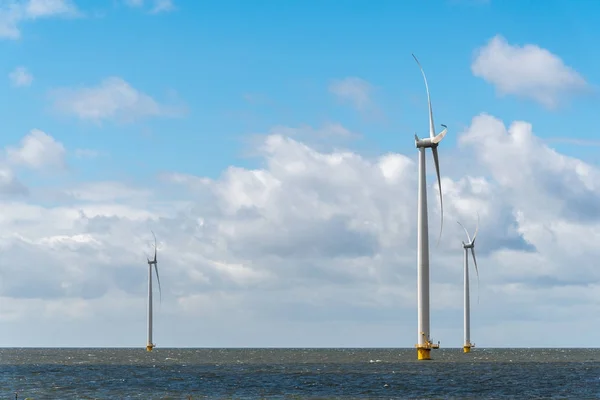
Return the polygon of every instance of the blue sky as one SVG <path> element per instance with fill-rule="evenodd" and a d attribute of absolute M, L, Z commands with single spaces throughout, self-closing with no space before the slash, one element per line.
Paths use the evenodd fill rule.
<path fill-rule="evenodd" d="M 422 82 L 410 54 L 414 52 L 421 59 L 431 82 L 437 119 L 456 130 L 481 111 L 493 111 L 508 120 L 527 118 L 550 135 L 587 138 L 585 117 L 598 105 L 586 98 L 553 115 L 536 105 L 508 98 L 499 99 L 491 86 L 473 76 L 469 67 L 475 49 L 500 32 L 510 43 L 537 43 L 562 57 L 568 65 L 576 62 L 577 70 L 591 82 L 600 69 L 599 59 L 591 51 L 598 39 L 598 32 L 592 30 L 595 3 L 576 8 L 565 1 L 545 2 L 543 9 L 518 2 L 442 1 L 420 2 L 354 1 L 343 5 L 337 2 L 235 2 L 187 2 L 171 12 L 152 15 L 116 1 L 87 3 L 80 8 L 91 15 L 87 18 L 42 20 L 22 23 L 22 38 L 4 43 L 2 69 L 9 72 L 15 64 L 28 66 L 35 77 L 35 85 L 23 91 L 10 90 L 10 107 L 1 107 L 8 128 L 4 138 L 16 140 L 34 121 L 70 147 L 92 147 L 111 155 L 82 168 L 101 169 L 112 175 L 127 173 L 135 176 L 163 170 L 176 170 L 214 177 L 233 161 L 250 163 L 240 158 L 243 135 L 266 131 L 273 125 L 319 124 L 329 120 L 342 121 L 352 129 L 369 134 L 357 146 L 371 146 L 382 152 L 410 149 L 413 131 L 421 131 L 426 117 Z M 47 109 L 47 91 L 61 86 L 91 86 L 107 76 L 120 76 L 137 89 L 163 100 L 172 91 L 189 109 L 185 118 L 152 120 L 133 125 L 105 123 L 100 127 L 53 116 Z M 326 93 L 327 84 L 334 78 L 356 75 L 376 85 L 384 117 L 379 121 L 365 121 Z M 153 167 L 130 155 L 135 152 L 153 158 Z M 246 93 L 263 98 L 255 105 L 243 100 Z M 143 134 L 152 133 L 152 140 Z"/>
<path fill-rule="evenodd" d="M 432 251 L 432 336 L 452 346 L 461 346 L 461 232 L 454 219 L 469 226 L 476 209 L 481 213 L 482 303 L 473 309 L 473 335 L 489 340 L 481 346 L 521 346 L 518 321 L 529 316 L 531 338 L 576 314 L 600 306 L 600 299 L 589 293 L 600 280 L 600 274 L 585 275 L 597 256 L 593 239 L 573 247 L 568 235 L 597 232 L 595 199 L 600 199 L 599 140 L 595 134 L 600 58 L 595 50 L 600 31 L 595 20 L 600 4 L 557 1 L 534 2 L 483 0 L 371 1 L 312 1 L 0 0 L 0 71 L 5 77 L 0 104 L 3 126 L 0 186 L 6 216 L 0 219 L 0 269 L 5 282 L 0 291 L 0 345 L 138 346 L 144 340 L 144 249 L 154 228 L 164 251 L 163 300 L 156 319 L 157 342 L 171 346 L 413 346 L 415 325 L 414 209 L 416 188 L 414 134 L 427 135 L 427 102 L 422 77 L 410 53 L 415 53 L 425 69 L 431 91 L 436 125 L 447 124 L 450 131 L 440 148 L 446 211 L 445 243 Z M 439 229 L 434 175 L 430 179 L 430 229 Z M 23 329 L 41 324 L 55 334 L 52 339 L 20 334 Z M 248 319 L 248 335 L 232 332 L 231 314 Z M 548 346 L 570 345 L 558 329 L 543 342 Z M 123 334 L 91 327 L 123 324 Z M 570 279 L 567 269 L 575 262 L 585 266 Z M 539 304 L 556 304 L 558 320 Z M 338 329 L 353 330 L 346 338 L 338 338 Z M 525 316 L 513 314 L 514 300 Z M 123 306 L 113 314 L 114 301 Z M 42 322 L 30 316 L 40 311 Z"/>

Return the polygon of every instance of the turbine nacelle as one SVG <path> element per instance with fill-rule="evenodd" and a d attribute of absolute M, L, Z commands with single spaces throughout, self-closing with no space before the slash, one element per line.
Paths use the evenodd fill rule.
<path fill-rule="evenodd" d="M 438 145 L 442 140 L 445 136 L 447 132 L 447 126 L 443 124 L 440 125 L 445 128 L 439 134 L 435 136 L 431 136 L 427 138 L 419 139 L 415 133 L 415 144 L 416 148 L 437 148 Z"/>
<path fill-rule="evenodd" d="M 465 249 L 474 248 L 474 242 L 466 243 L 463 241 L 462 242 L 463 248 Z"/>

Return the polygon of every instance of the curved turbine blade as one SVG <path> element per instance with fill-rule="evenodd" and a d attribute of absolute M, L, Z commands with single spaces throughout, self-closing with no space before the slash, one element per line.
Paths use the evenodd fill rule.
<path fill-rule="evenodd" d="M 158 272 L 157 263 L 154 263 L 155 270 L 157 278 L 159 290 L 159 294 L 160 302 L 162 302 L 162 298 L 161 287 L 160 280 Z"/>
<path fill-rule="evenodd" d="M 477 236 L 479 225 L 479 214 L 477 211 L 477 223 L 476 228 L 473 239 L 472 243 L 474 244 L 475 242 L 475 240 Z"/>
<path fill-rule="evenodd" d="M 422 67 L 416 56 L 412 54 L 413 57 L 417 63 L 422 73 L 424 80 L 426 88 L 428 103 L 429 112 L 430 132 L 430 139 L 434 139 L 435 135 L 434 130 L 434 124 L 433 119 L 432 108 L 430 99 L 430 95 L 427 81 L 426 76 Z"/>
<path fill-rule="evenodd" d="M 154 241 L 154 257 L 153 262 L 156 262 L 157 256 L 157 244 L 156 237 L 153 231 L 151 230 L 152 235 L 153 233 Z"/>
<path fill-rule="evenodd" d="M 462 227 L 466 234 L 468 239 L 469 243 L 471 243 L 471 239 L 469 234 L 468 233 L 468 232 L 464 226 L 458 221 L 456 222 Z M 464 242 L 463 243 L 464 245 Z"/>
<path fill-rule="evenodd" d="M 445 128 L 437 135 L 431 139 L 431 142 L 436 144 L 440 142 L 443 139 L 447 132 L 447 126 L 443 124 L 440 125 Z"/>
<path fill-rule="evenodd" d="M 440 231 L 436 247 L 439 244 L 441 238 L 443 226 L 443 206 L 442 191 L 440 174 L 439 163 L 439 159 L 437 149 L 437 147 L 431 147 L 437 176 L 439 191 L 441 211 L 441 220 Z"/>
<path fill-rule="evenodd" d="M 477 278 L 478 296 L 478 305 L 479 303 L 479 281 L 478 268 L 476 259 L 475 254 L 474 247 L 471 247 L 471 252 L 473 259 L 475 267 Z"/>

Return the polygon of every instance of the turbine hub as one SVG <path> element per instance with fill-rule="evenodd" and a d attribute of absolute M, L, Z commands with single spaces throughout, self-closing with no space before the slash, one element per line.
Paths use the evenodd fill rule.
<path fill-rule="evenodd" d="M 437 143 L 432 143 L 431 138 L 427 138 L 419 139 L 416 138 L 415 142 L 416 148 L 437 148 L 439 144 Z"/>

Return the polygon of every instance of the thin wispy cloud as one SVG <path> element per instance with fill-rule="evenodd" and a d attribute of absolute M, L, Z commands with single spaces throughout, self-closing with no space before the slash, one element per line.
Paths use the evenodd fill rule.
<path fill-rule="evenodd" d="M 365 111 L 372 106 L 372 97 L 373 87 L 369 82 L 357 77 L 349 77 L 347 78 L 333 81 L 329 86 L 329 91 L 341 101 L 346 102 L 350 104 L 359 111 Z"/>
<path fill-rule="evenodd" d="M 50 97 L 54 108 L 57 112 L 75 116 L 80 119 L 98 122 L 109 120 L 124 122 L 133 122 L 141 119 L 153 117 L 179 117 L 187 113 L 184 105 L 171 105 L 160 103 L 149 95 L 136 89 L 123 79 L 118 77 L 108 77 L 96 86 L 73 88 L 63 88 L 55 89 L 50 92 Z"/>
<path fill-rule="evenodd" d="M 172 11 L 176 8 L 173 0 L 124 0 L 125 4 L 131 7 L 137 8 L 141 8 L 146 6 L 150 7 L 148 11 L 152 14 L 155 14 Z"/>
<path fill-rule="evenodd" d="M 33 75 L 27 71 L 26 67 L 17 67 L 9 74 L 9 78 L 13 86 L 18 87 L 27 87 L 31 85 L 33 81 Z"/>

